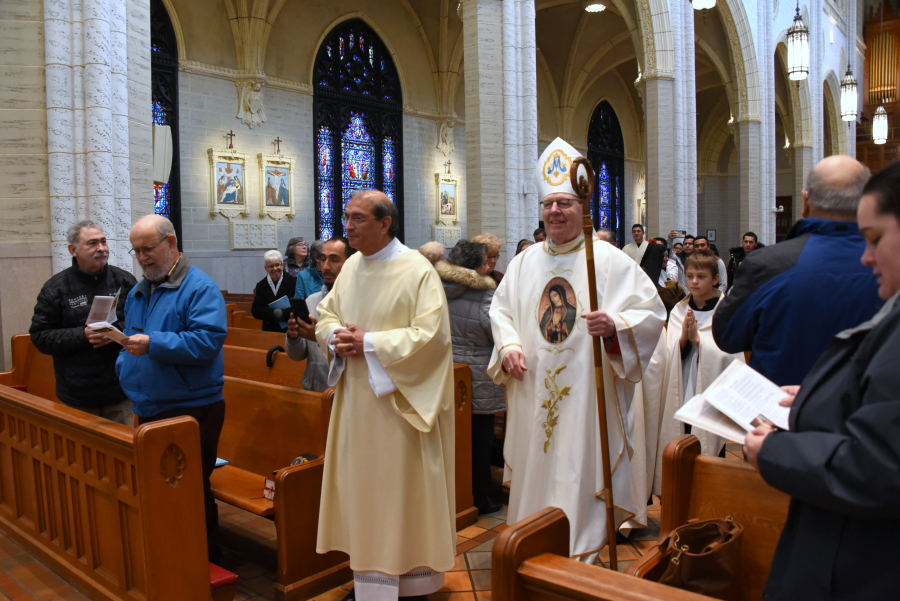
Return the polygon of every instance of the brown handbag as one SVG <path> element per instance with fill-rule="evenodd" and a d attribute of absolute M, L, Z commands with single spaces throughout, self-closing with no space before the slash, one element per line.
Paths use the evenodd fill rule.
<path fill-rule="evenodd" d="M 739 563 L 743 528 L 729 516 L 725 519 L 693 520 L 673 530 L 659 546 L 665 559 L 666 568 L 659 580 L 660 583 L 727 601 L 736 601 L 740 599 Z"/>

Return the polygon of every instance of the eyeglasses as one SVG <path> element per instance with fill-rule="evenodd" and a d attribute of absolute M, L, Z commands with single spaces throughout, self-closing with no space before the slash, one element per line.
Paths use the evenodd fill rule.
<path fill-rule="evenodd" d="M 539 203 L 543 210 L 551 210 L 553 205 L 556 204 L 560 210 L 564 210 L 570 208 L 576 202 L 569 199 L 561 199 L 563 200 L 547 201 L 543 201 Z"/>
<path fill-rule="evenodd" d="M 267 271 L 276 269 L 280 269 L 283 267 L 283 263 L 278 263 L 276 264 L 272 264 L 266 265 L 264 266 Z"/>
<path fill-rule="evenodd" d="M 345 213 L 343 213 L 341 217 L 341 222 L 345 228 L 351 220 L 356 225 L 360 224 L 368 220 L 375 219 L 375 217 L 367 217 L 351 216 Z"/>
<path fill-rule="evenodd" d="M 499 259 L 499 254 L 490 254 L 486 255 L 486 257 L 487 260 L 495 260 L 495 261 Z"/>
<path fill-rule="evenodd" d="M 151 247 L 136 248 L 132 248 L 127 251 L 132 257 L 136 257 L 142 254 L 149 254 L 164 241 L 169 237 L 165 235 L 159 242 Z"/>

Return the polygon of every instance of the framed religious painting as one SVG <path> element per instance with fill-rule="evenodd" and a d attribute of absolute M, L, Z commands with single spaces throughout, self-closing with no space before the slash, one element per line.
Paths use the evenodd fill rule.
<path fill-rule="evenodd" d="M 436 218 L 435 220 L 437 224 L 450 225 L 457 225 L 459 222 L 459 204 L 458 200 L 459 182 L 458 176 L 444 173 L 435 173 L 437 193 Z"/>
<path fill-rule="evenodd" d="M 208 149 L 208 153 L 210 172 L 210 189 L 209 202 L 211 215 L 221 214 L 227 217 L 235 217 L 239 215 L 249 216 L 248 201 L 248 194 L 246 169 L 250 154 L 232 150 L 227 150 Z"/>
<path fill-rule="evenodd" d="M 260 154 L 258 158 L 260 173 L 260 217 L 267 216 L 276 221 L 285 216 L 291 221 L 295 213 L 295 206 L 292 185 L 292 178 L 295 159 L 284 155 Z"/>

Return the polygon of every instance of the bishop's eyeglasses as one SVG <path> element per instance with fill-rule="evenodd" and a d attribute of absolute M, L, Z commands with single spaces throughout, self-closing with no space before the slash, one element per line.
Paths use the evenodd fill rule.
<path fill-rule="evenodd" d="M 560 210 L 564 210 L 570 208 L 576 201 L 569 199 L 561 199 L 557 200 L 549 201 L 546 200 L 539 203 L 542 209 L 547 211 L 551 210 L 554 203 L 557 205 Z"/>

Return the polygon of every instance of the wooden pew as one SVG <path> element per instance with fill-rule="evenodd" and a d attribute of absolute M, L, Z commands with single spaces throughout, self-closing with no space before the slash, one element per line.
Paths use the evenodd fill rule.
<path fill-rule="evenodd" d="M 568 559 L 569 522 L 562 510 L 550 507 L 509 527 L 497 537 L 492 549 L 492 598 L 498 601 L 568 599 L 621 601 L 653 600 L 697 601 L 710 598 L 661 585 L 653 581 L 665 569 L 658 547 L 652 547 L 623 574 Z M 671 442 L 664 451 L 662 489 L 663 500 L 659 544 L 673 528 L 693 518 L 705 519 L 731 516 L 744 527 L 739 574 L 743 579 L 741 588 L 742 600 L 760 599 L 780 532 L 786 519 L 789 497 L 768 486 L 751 466 L 738 461 L 700 456 L 700 443 L 693 435 L 685 435 Z"/>
<path fill-rule="evenodd" d="M 211 598 L 210 571 L 207 556 L 199 435 L 196 420 L 184 417 L 147 424 L 136 430 L 6 387 L 0 387 L 0 527 L 14 540 L 93 599 L 106 601 L 129 600 L 163 601 Z"/>
<path fill-rule="evenodd" d="M 472 490 L 472 450 L 471 431 L 472 413 L 471 394 L 472 388 L 470 367 L 465 364 L 459 363 L 454 365 L 453 374 L 454 379 L 455 433 L 455 484 L 456 524 L 457 530 L 461 530 L 475 523 L 478 518 L 477 509 L 474 505 L 474 498 Z"/>
<path fill-rule="evenodd" d="M 275 352 L 272 356 L 273 364 L 271 368 L 266 366 L 267 351 L 259 349 L 226 345 L 223 347 L 225 375 L 237 378 L 297 388 L 302 388 L 301 382 L 306 365 L 306 361 L 292 361 L 285 352 Z M 284 341 L 282 335 L 282 346 Z"/>
<path fill-rule="evenodd" d="M 226 302 L 226 309 L 227 323 L 228 327 L 232 327 L 232 315 L 238 310 L 236 303 L 230 302 Z"/>
<path fill-rule="evenodd" d="M 236 328 L 250 329 L 257 330 L 262 330 L 263 321 L 252 317 L 248 308 L 248 311 L 238 310 L 231 314 L 230 326 Z M 282 332 L 281 337 L 285 336 Z"/>
<path fill-rule="evenodd" d="M 274 332 L 265 332 L 258 330 L 234 327 L 229 327 L 225 341 L 225 345 L 232 346 L 258 349 L 267 351 L 274 346 L 284 346 L 285 340 L 285 334 Z"/>
<path fill-rule="evenodd" d="M 33 344 L 28 334 L 14 335 L 11 340 L 12 360 L 11 371 L 0 373 L 0 384 L 24 391 L 39 397 L 52 400 L 58 400 L 55 394 L 55 376 L 52 356 L 40 353 Z"/>

